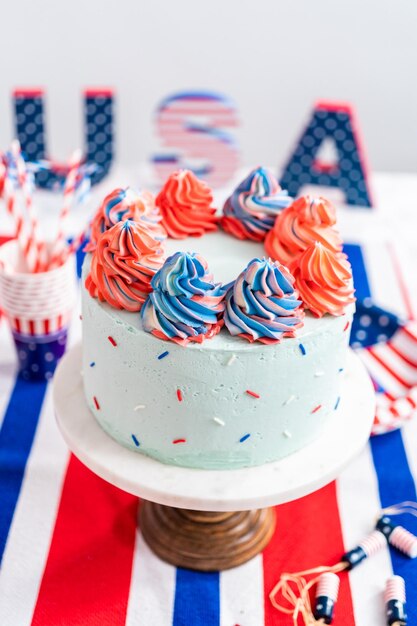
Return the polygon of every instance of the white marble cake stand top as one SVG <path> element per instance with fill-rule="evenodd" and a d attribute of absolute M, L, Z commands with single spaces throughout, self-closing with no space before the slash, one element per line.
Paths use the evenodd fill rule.
<path fill-rule="evenodd" d="M 84 396 L 81 372 L 81 345 L 77 345 L 66 354 L 59 365 L 54 380 L 54 400 L 57 422 L 63 436 L 70 449 L 85 465 L 102 478 L 128 492 L 150 501 L 176 507 L 207 511 L 233 511 L 264 507 L 288 502 L 306 495 L 331 482 L 361 450 L 368 440 L 375 411 L 375 396 L 372 384 L 364 367 L 356 355 L 349 353 L 337 417 L 333 419 L 319 439 L 302 450 L 279 461 L 256 467 L 230 470 L 202 470 L 166 465 L 120 445 L 102 430 L 89 409 Z"/>

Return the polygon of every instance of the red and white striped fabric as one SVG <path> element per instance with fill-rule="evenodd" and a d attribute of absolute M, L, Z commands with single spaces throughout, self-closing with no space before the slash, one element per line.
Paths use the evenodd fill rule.
<path fill-rule="evenodd" d="M 377 408 L 373 433 L 378 434 L 401 427 L 403 423 L 414 415 L 417 405 L 417 326 L 414 322 L 410 322 L 398 330 L 390 340 L 376 345 L 358 350 L 359 355 L 365 364 L 376 386 Z"/>

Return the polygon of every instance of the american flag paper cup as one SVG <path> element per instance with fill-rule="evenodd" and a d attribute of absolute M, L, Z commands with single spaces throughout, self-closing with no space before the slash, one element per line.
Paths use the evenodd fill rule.
<path fill-rule="evenodd" d="M 74 258 L 72 254 L 63 265 L 50 271 L 36 274 L 20 272 L 21 264 L 20 251 L 15 240 L 0 246 L 0 306 L 10 326 L 15 344 L 20 374 L 27 380 L 47 379 L 51 377 L 59 360 L 65 351 L 68 330 L 76 295 L 76 275 Z"/>

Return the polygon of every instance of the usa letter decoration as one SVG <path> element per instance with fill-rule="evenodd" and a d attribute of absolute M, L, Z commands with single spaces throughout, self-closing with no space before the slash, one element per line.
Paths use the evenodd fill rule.
<path fill-rule="evenodd" d="M 236 108 L 233 102 L 222 94 L 204 91 L 174 93 L 162 101 L 156 112 L 156 129 L 163 151 L 152 158 L 158 179 L 162 182 L 176 169 L 190 169 L 198 176 L 214 187 L 219 187 L 227 184 L 233 176 L 239 164 L 240 155 L 235 136 L 228 130 L 239 126 Z"/>
<path fill-rule="evenodd" d="M 341 189 L 344 193 L 347 204 L 366 207 L 372 207 L 371 195 L 368 181 L 366 161 L 354 110 L 351 104 L 329 102 L 318 102 L 315 106 L 310 120 L 299 140 L 295 149 L 285 167 L 280 181 L 283 188 L 287 189 L 290 195 L 296 196 L 304 185 L 332 186 Z M 317 157 L 320 148 L 325 140 L 333 140 L 337 155 L 337 162 L 330 165 L 322 163 Z"/>
<path fill-rule="evenodd" d="M 47 151 L 46 133 L 44 115 L 44 92 L 40 89 L 18 89 L 13 93 L 14 99 L 16 135 L 19 140 L 26 160 L 31 161 L 37 161 L 46 160 L 50 162 L 51 167 L 36 173 L 36 184 L 43 188 L 52 189 L 62 185 L 68 172 L 68 166 L 54 162 L 50 157 Z M 113 159 L 113 91 L 109 89 L 87 89 L 84 93 L 85 133 L 85 144 L 86 148 L 85 159 L 86 164 L 97 165 L 91 177 L 91 183 L 96 184 L 105 177 L 109 170 Z"/>

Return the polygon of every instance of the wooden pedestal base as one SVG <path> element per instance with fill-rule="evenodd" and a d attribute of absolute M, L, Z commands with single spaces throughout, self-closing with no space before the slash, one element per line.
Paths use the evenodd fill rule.
<path fill-rule="evenodd" d="M 273 508 L 268 508 L 237 512 L 211 512 L 183 509 L 142 501 L 139 514 L 140 518 L 139 525 L 144 538 L 152 550 L 162 559 L 176 566 L 202 571 L 213 571 L 229 569 L 244 563 L 263 550 L 271 538 L 275 527 L 275 513 Z"/>

